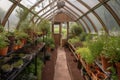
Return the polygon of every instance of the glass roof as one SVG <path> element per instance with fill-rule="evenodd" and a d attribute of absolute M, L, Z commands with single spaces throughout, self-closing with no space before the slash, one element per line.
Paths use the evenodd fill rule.
<path fill-rule="evenodd" d="M 97 28 L 95 29 L 100 30 L 102 28 L 107 27 L 104 29 L 109 30 L 113 29 L 113 23 L 117 29 L 120 28 L 120 10 L 119 11 L 120 4 L 119 6 L 120 0 L 60 0 L 66 2 L 64 3 L 66 4 L 62 7 L 62 11 L 67 14 L 73 17 L 74 17 L 75 20 L 79 22 L 84 24 L 81 25 L 86 26 L 85 23 L 83 23 L 85 21 L 81 21 L 84 19 L 90 28 L 92 33 L 94 30 L 91 24 L 91 20 L 90 22 L 89 19 L 88 20 L 89 17 Z M 57 3 L 59 0 L 21 0 L 20 3 L 16 7 L 26 8 L 30 10 L 30 12 L 35 16 L 31 17 L 36 20 L 32 20 L 34 21 L 38 20 L 39 22 L 40 17 L 44 18 L 49 19 L 55 16 L 61 9 L 58 9 L 57 4 Z M 1 22 L 5 19 L 5 15 L 8 15 L 9 8 L 13 5 L 13 3 L 18 1 L 20 0 L 0 0 L 0 20 L 2 20 Z M 107 20 L 107 23 L 106 20 L 106 16 L 110 16 L 110 20 Z M 9 14 L 15 13 L 15 10 L 12 10 L 13 12 Z M 104 3 L 108 3 L 107 4 L 103 5 Z M 11 16 L 9 15 L 8 17 L 10 16 L 11 19 Z M 103 9 L 100 8 L 103 7 Z M 86 17 L 87 15 L 88 17 L 88 18 Z M 14 9 L 16 9 L 15 7 Z M 98 24 L 98 28 L 97 26 Z M 87 29 L 86 31 L 88 31 Z M 5 3 L 7 4 L 4 4 Z M 106 14 L 107 13 L 109 14 Z"/>

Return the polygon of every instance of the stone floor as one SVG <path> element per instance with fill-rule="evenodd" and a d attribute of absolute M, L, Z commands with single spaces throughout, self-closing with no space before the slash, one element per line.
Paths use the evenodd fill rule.
<path fill-rule="evenodd" d="M 70 74 L 68 68 L 67 63 L 66 56 L 64 48 L 60 48 L 60 46 L 57 50 L 57 58 L 55 68 L 54 80 L 71 80 Z"/>

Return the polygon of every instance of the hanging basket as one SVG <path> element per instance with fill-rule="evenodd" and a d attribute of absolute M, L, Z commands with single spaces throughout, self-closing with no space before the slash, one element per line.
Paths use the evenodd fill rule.
<path fill-rule="evenodd" d="M 58 1 L 57 4 L 58 9 L 63 8 L 65 6 L 65 2 L 63 1 Z"/>

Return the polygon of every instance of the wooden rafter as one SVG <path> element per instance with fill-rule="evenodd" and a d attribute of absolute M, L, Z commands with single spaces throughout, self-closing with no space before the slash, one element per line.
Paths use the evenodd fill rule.
<path fill-rule="evenodd" d="M 29 9 L 32 10 L 33 9 L 37 6 L 42 2 L 45 0 L 41 0 L 37 2 Z"/>
<path fill-rule="evenodd" d="M 96 17 L 102 25 L 102 26 L 107 33 L 108 33 L 108 30 L 105 26 L 104 22 L 102 20 L 95 11 L 92 11 L 92 12 Z M 90 10 L 91 9 L 90 6 L 89 6 L 84 2 L 80 0 L 76 0 L 85 6 L 86 8 Z"/>
<path fill-rule="evenodd" d="M 4 27 L 9 17 L 13 11 L 20 2 L 22 0 L 18 0 L 15 2 L 14 3 L 9 9 L 4 18 L 2 22 L 2 24 Z"/>
<path fill-rule="evenodd" d="M 74 5 L 70 2 L 66 0 L 67 4 L 68 3 L 72 6 L 83 14 L 84 14 L 84 12 Z M 99 32 L 98 31 L 96 28 L 96 27 L 89 17 L 86 17 L 90 22 L 91 23 L 93 28 L 94 28 L 95 32 Z"/>
<path fill-rule="evenodd" d="M 119 25 L 120 28 L 120 20 L 118 16 L 113 10 L 107 3 L 106 1 L 103 5 L 111 14 Z M 100 3 L 104 2 L 104 0 L 99 0 Z"/>

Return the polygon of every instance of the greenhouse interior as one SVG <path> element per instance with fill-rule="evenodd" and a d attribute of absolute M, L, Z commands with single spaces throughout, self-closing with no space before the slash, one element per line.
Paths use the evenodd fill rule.
<path fill-rule="evenodd" d="M 120 0 L 0 0 L 0 80 L 120 80 Z"/>

